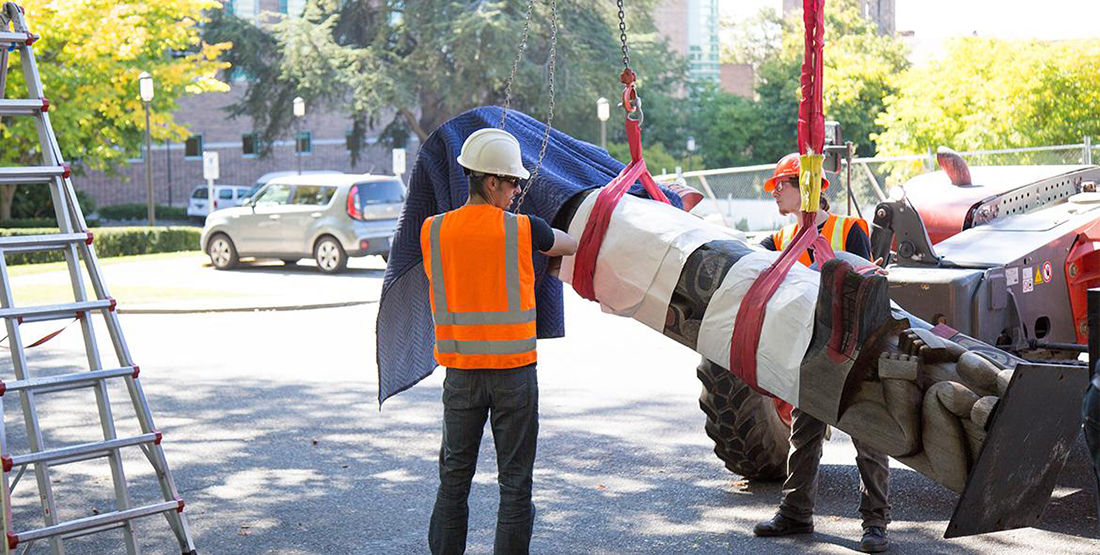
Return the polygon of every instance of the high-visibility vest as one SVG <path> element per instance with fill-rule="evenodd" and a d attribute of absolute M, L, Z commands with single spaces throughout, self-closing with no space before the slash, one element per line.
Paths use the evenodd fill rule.
<path fill-rule="evenodd" d="M 459 369 L 503 369 L 520 367 L 536 362 L 536 317 L 531 228 L 529 217 L 510 213 L 490 205 L 467 205 L 455 210 L 428 218 L 421 228 L 421 244 L 425 271 L 430 283 L 431 304 L 435 326 L 435 358 L 440 365 Z"/>
<path fill-rule="evenodd" d="M 869 227 L 866 221 L 859 218 L 830 214 L 820 232 L 828 241 L 834 252 L 846 250 L 846 241 L 852 227 L 858 225 L 869 235 Z M 773 234 L 773 240 L 778 251 L 782 251 L 794 237 L 798 230 L 798 223 L 792 223 Z M 808 267 L 812 264 L 808 249 L 800 257 L 799 262 Z"/>

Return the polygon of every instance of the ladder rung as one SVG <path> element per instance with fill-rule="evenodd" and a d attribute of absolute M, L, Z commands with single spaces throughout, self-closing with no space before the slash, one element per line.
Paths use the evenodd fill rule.
<path fill-rule="evenodd" d="M 0 33 L 0 44 L 15 44 L 18 46 L 24 46 L 32 44 L 40 37 L 27 32 L 18 32 L 4 31 Z"/>
<path fill-rule="evenodd" d="M 70 245 L 82 243 L 91 244 L 94 237 L 91 231 L 82 233 L 43 235 L 33 235 L 0 237 L 0 251 L 13 252 L 29 252 L 55 250 L 64 248 Z"/>
<path fill-rule="evenodd" d="M 20 323 L 53 320 L 76 317 L 84 313 L 96 310 L 114 310 L 117 302 L 113 299 L 80 302 L 60 305 L 53 305 L 30 307 L 6 308 L 0 310 L 0 318 L 18 319 Z"/>
<path fill-rule="evenodd" d="M 38 463 L 64 464 L 101 457 L 121 448 L 148 443 L 159 443 L 162 436 L 161 432 L 156 431 L 133 437 L 80 444 L 74 446 L 0 458 L 4 472 L 9 472 L 15 467 Z"/>
<path fill-rule="evenodd" d="M 47 377 L 13 381 L 9 383 L 0 382 L 0 397 L 9 392 L 29 390 L 39 393 L 62 391 L 91 385 L 101 380 L 127 376 L 137 377 L 141 370 L 136 366 L 113 369 L 83 372 Z"/>
<path fill-rule="evenodd" d="M 49 101 L 45 99 L 0 99 L 0 116 L 13 116 L 36 115 L 49 110 Z"/>
<path fill-rule="evenodd" d="M 126 522 L 123 521 L 90 528 L 62 534 L 62 539 L 72 539 L 83 536 L 95 534 L 112 530 L 125 526 Z"/>
<path fill-rule="evenodd" d="M 71 168 L 67 165 L 59 166 L 38 166 L 16 167 L 0 167 L 0 184 L 20 184 L 51 183 L 56 177 L 68 178 L 71 174 Z"/>
<path fill-rule="evenodd" d="M 146 506 L 96 515 L 16 534 L 9 533 L 7 538 L 9 549 L 13 549 L 20 543 L 34 541 L 55 536 L 62 535 L 123 522 L 172 510 L 177 511 L 182 511 L 184 505 L 182 500 L 177 499 Z"/>

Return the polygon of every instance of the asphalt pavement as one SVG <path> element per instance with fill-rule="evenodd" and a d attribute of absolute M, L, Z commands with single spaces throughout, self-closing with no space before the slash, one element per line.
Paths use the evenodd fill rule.
<path fill-rule="evenodd" d="M 427 525 L 437 483 L 442 371 L 378 407 L 374 327 L 382 274 L 381 260 L 370 256 L 343 276 L 324 276 L 308 265 L 285 267 L 276 264 L 223 273 L 204 266 L 199 258 L 112 264 L 104 273 L 124 308 L 129 285 L 214 292 L 158 303 L 160 309 L 193 308 L 190 313 L 124 313 L 119 317 L 157 422 L 200 554 L 260 555 L 426 554 Z M 762 540 L 751 535 L 752 524 L 774 514 L 781 486 L 748 482 L 727 471 L 713 454 L 697 402 L 701 386 L 693 373 L 698 355 L 635 322 L 601 313 L 598 307 L 567 293 L 567 338 L 539 342 L 541 428 L 535 479 L 536 525 L 531 552 L 545 554 L 598 554 L 854 553 L 859 542 L 858 480 L 850 438 L 839 432 L 826 444 L 814 535 Z M 891 460 L 892 553 L 1098 553 L 1096 508 L 1081 445 L 1072 456 L 1039 527 L 953 540 L 941 539 L 957 496 Z M 112 509 L 110 475 L 102 459 L 51 469 L 62 518 L 75 518 Z M 85 390 L 39 398 L 47 446 L 66 445 L 96 439 L 94 396 Z M 497 498 L 492 436 L 486 432 L 470 502 L 469 554 L 491 554 Z M 74 326 L 30 354 L 29 365 L 34 376 L 87 369 L 79 326 Z M 135 448 L 124 457 L 135 501 L 153 501 L 159 492 L 148 464 Z M 17 529 L 42 525 L 32 472 L 17 485 L 14 500 Z M 152 517 L 137 522 L 145 553 L 179 553 L 164 518 Z M 285 308 L 351 300 L 364 303 L 335 308 L 212 313 L 197 309 L 225 306 L 247 308 L 244 300 L 225 300 L 237 291 Z M 69 541 L 69 554 L 123 553 L 119 531 Z M 3 397 L 9 445 L 19 453 L 27 443 L 17 395 Z M 137 432 L 125 387 L 110 388 L 120 435 Z M 29 274 L 15 285 L 68 284 L 50 274 Z M 43 335 L 58 324 L 24 324 L 24 337 Z M 113 353 L 105 328 L 97 322 L 96 338 L 104 353 Z M 11 379 L 11 363 L 5 356 L 0 376 Z"/>

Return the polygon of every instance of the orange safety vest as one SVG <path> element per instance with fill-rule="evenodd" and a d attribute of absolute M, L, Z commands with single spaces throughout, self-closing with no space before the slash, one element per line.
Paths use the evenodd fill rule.
<path fill-rule="evenodd" d="M 831 214 L 822 227 L 820 234 L 827 239 L 834 252 L 846 251 L 846 241 L 852 226 L 859 225 L 869 237 L 869 227 L 866 221 L 860 218 Z M 785 247 L 794 237 L 798 230 L 798 223 L 792 223 L 773 234 L 773 240 L 778 251 L 782 251 Z M 808 267 L 812 264 L 808 249 L 800 257 L 799 262 Z"/>
<path fill-rule="evenodd" d="M 528 216 L 513 214 L 490 205 L 466 205 L 458 209 L 428 218 L 420 229 L 424 268 L 430 283 L 431 303 L 435 328 L 435 358 L 441 366 L 465 369 L 504 369 L 520 367 L 536 362 L 536 317 L 531 229 Z"/>

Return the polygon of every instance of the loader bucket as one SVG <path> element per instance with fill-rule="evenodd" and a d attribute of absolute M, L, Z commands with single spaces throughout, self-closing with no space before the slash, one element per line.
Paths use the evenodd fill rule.
<path fill-rule="evenodd" d="M 988 426 L 988 434 L 943 537 L 952 538 L 1033 526 L 1038 522 L 1055 486 L 1055 481 L 1080 433 L 1082 400 L 1089 379 L 1087 367 L 1049 364 L 1022 363 L 1017 365 L 1006 393 L 1000 400 Z"/>

